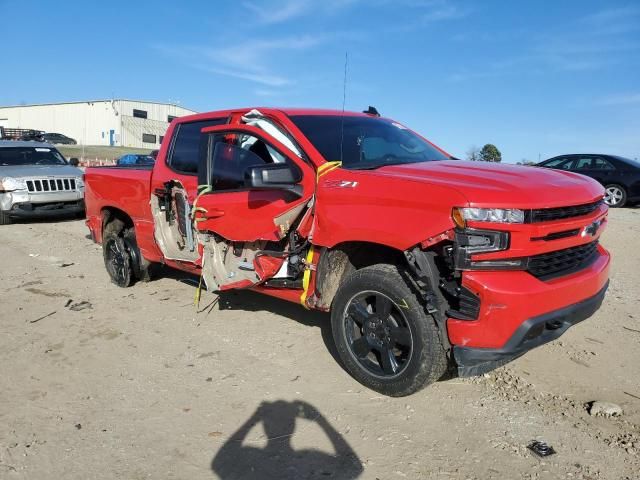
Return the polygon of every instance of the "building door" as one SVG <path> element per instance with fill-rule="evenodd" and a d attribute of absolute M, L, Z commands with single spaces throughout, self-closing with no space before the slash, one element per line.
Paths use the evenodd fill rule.
<path fill-rule="evenodd" d="M 115 144 L 115 130 L 111 129 L 109 132 L 109 144 L 110 146 L 114 146 Z"/>

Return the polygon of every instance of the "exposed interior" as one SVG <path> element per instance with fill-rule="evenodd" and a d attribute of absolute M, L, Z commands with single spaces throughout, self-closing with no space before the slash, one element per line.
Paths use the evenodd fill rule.
<path fill-rule="evenodd" d="M 151 209 L 154 220 L 154 236 L 165 258 L 172 260 L 195 262 L 200 258 L 197 246 L 199 239 L 198 232 L 192 227 L 191 216 L 191 210 L 184 187 L 178 181 L 173 181 L 165 187 L 164 195 L 151 195 Z"/>
<path fill-rule="evenodd" d="M 199 245 L 203 247 L 203 278 L 209 291 L 218 291 L 230 285 L 237 287 L 249 286 L 271 279 L 279 286 L 292 287 L 300 279 L 304 262 L 304 254 L 300 244 L 307 243 L 290 233 L 305 210 L 311 207 L 311 202 L 298 203 L 273 219 L 281 242 L 269 242 L 265 240 L 250 242 L 232 242 L 213 232 L 202 232 L 195 229 L 192 214 L 193 205 L 189 204 L 185 189 L 179 181 L 174 180 L 165 184 L 164 192 L 154 194 L 150 200 L 155 226 L 155 237 L 166 259 L 195 262 L 199 259 Z M 251 165 L 287 162 L 286 157 L 262 140 L 253 135 L 232 133 L 216 136 L 214 146 L 206 165 L 206 180 L 202 179 L 201 183 L 207 183 L 213 192 L 244 188 L 244 170 Z M 301 157 L 301 152 L 287 134 L 257 111 L 253 110 L 241 119 L 246 124 L 260 128 L 286 146 L 294 154 Z"/>

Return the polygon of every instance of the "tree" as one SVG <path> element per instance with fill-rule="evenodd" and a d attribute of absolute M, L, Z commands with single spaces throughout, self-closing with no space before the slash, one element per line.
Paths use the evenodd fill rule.
<path fill-rule="evenodd" d="M 479 161 L 481 160 L 480 155 L 480 150 L 477 146 L 474 146 L 470 147 L 466 154 L 467 160 L 472 161 Z"/>
<path fill-rule="evenodd" d="M 501 153 L 495 145 L 491 144 L 486 144 L 480 152 L 480 160 L 488 162 L 501 162 Z"/>

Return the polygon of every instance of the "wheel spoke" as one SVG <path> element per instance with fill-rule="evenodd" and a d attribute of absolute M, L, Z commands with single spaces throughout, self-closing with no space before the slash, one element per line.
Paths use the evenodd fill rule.
<path fill-rule="evenodd" d="M 381 320 L 385 320 L 389 317 L 391 313 L 392 305 L 391 301 L 385 296 L 378 294 L 375 297 L 375 313 L 377 317 Z"/>
<path fill-rule="evenodd" d="M 349 315 L 361 326 L 371 315 L 361 303 L 353 302 L 349 306 L 348 311 Z"/>
<path fill-rule="evenodd" d="M 605 203 L 611 206 L 615 206 L 622 202 L 624 198 L 624 192 L 620 188 L 614 187 L 610 187 L 605 189 Z"/>
<path fill-rule="evenodd" d="M 397 344 L 408 347 L 410 347 L 412 342 L 410 330 L 404 327 L 395 327 L 390 329 L 390 336 L 394 343 Z"/>
<path fill-rule="evenodd" d="M 367 356 L 371 350 L 371 346 L 369 344 L 366 337 L 362 336 L 354 341 L 351 345 L 351 347 L 356 356 L 360 358 L 363 358 Z"/>
<path fill-rule="evenodd" d="M 398 368 L 398 365 L 395 357 L 390 349 L 384 346 L 379 349 L 379 358 L 382 370 L 387 374 L 395 374 Z"/>

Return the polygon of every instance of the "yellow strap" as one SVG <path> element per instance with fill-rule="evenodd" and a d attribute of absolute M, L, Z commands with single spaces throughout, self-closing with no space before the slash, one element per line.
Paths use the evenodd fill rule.
<path fill-rule="evenodd" d="M 303 306 L 308 309 L 309 308 L 306 304 L 311 273 L 310 265 L 313 260 L 314 249 L 313 244 L 309 250 L 306 257 L 306 265 L 305 270 L 303 276 L 303 292 L 300 298 L 300 301 Z"/>
<path fill-rule="evenodd" d="M 204 213 L 208 212 L 206 208 L 196 206 L 201 196 L 212 191 L 212 187 L 209 185 L 200 185 L 196 188 L 199 192 L 194 201 L 191 212 L 191 217 L 194 224 L 198 222 L 206 220 L 202 218 L 198 219 L 195 218 L 195 213 L 199 211 Z M 205 253 L 203 248 L 203 252 L 201 266 L 201 274 L 199 280 L 198 286 L 195 293 L 194 300 L 194 304 L 198 310 L 199 307 L 201 296 L 203 277 L 204 271 Z"/>
<path fill-rule="evenodd" d="M 204 195 L 213 191 L 212 186 L 208 185 L 199 185 L 196 189 L 201 192 L 196 196 L 193 204 L 191 212 L 191 217 L 195 222 L 195 213 L 198 211 L 205 212 L 206 214 L 207 209 L 202 209 L 197 206 L 198 201 L 202 195 Z"/>
<path fill-rule="evenodd" d="M 203 250 L 203 255 L 201 265 L 201 274 L 199 279 L 199 283 L 195 293 L 194 300 L 194 304 L 198 310 L 199 306 L 201 297 L 202 284 L 204 271 L 204 262 L 205 256 Z"/>
<path fill-rule="evenodd" d="M 324 175 L 334 170 L 342 165 L 342 161 L 331 161 L 333 162 L 328 162 L 320 166 L 317 171 L 317 178 L 319 178 Z"/>

